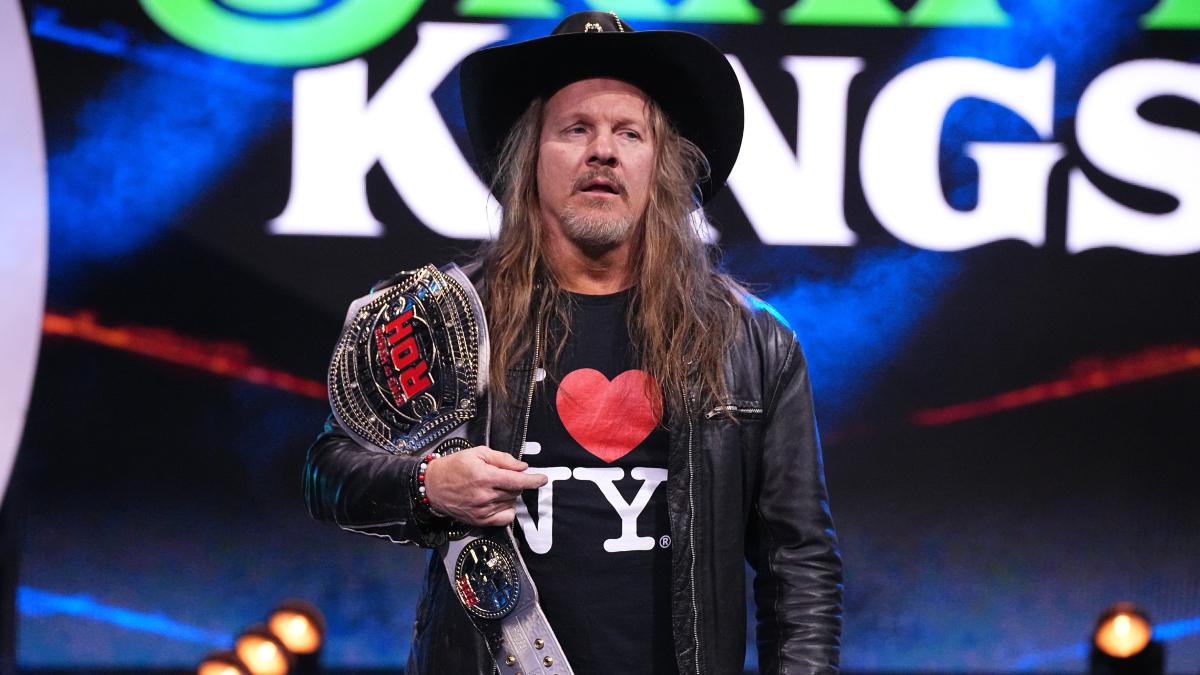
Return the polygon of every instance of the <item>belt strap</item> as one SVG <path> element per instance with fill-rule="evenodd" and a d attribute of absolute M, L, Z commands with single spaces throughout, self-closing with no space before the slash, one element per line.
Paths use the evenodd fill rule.
<path fill-rule="evenodd" d="M 520 556 L 519 550 L 509 528 L 489 528 L 470 532 L 466 537 L 448 543 L 440 553 L 452 586 L 469 617 L 482 635 L 501 675 L 528 675 L 542 673 L 549 675 L 571 675 L 573 671 L 537 599 L 536 588 Z"/>
<path fill-rule="evenodd" d="M 536 673 L 551 675 L 573 675 L 573 671 L 538 601 L 536 587 L 528 572 L 510 527 L 471 530 L 464 538 L 448 542 L 441 554 L 452 587 L 472 622 L 483 636 L 501 675 L 532 675 Z M 477 378 L 479 390 L 486 390 L 489 376 L 490 339 L 482 306 L 469 280 L 456 265 L 442 269 L 466 288 L 475 317 L 480 327 L 478 332 L 480 360 Z M 485 416 L 484 443 L 490 444 L 490 405 L 480 412 Z"/>

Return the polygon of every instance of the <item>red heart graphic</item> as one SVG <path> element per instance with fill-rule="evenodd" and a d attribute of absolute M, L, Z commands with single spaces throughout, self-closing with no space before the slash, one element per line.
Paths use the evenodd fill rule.
<path fill-rule="evenodd" d="M 661 405 L 654 404 L 647 396 L 647 383 L 658 397 L 658 387 L 651 375 L 640 370 L 627 370 L 610 381 L 599 371 L 592 369 L 579 369 L 567 374 L 560 383 L 556 399 L 558 414 L 568 433 L 587 451 L 609 464 L 629 453 L 649 435 L 661 419 Z"/>

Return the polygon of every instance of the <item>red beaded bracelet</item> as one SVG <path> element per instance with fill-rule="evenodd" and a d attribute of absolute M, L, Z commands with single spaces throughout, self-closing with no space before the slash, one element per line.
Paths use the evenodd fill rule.
<path fill-rule="evenodd" d="M 437 452 L 430 452 L 425 455 L 417 465 L 414 478 L 414 498 L 416 508 L 420 508 L 426 511 L 431 515 L 439 517 L 443 517 L 442 515 L 433 510 L 428 497 L 425 483 L 428 466 L 433 460 L 443 456 Z"/>
<path fill-rule="evenodd" d="M 431 452 L 426 455 L 418 465 L 417 472 L 417 480 L 418 482 L 417 489 L 420 496 L 420 500 L 423 505 L 429 505 L 429 500 L 426 491 L 425 481 L 428 464 L 441 455 Z"/>

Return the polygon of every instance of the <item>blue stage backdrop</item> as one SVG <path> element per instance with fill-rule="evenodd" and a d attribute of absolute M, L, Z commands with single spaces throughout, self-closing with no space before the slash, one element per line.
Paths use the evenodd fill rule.
<path fill-rule="evenodd" d="M 1148 609 L 1175 671 L 1200 670 L 1200 440 L 1195 409 L 1200 390 L 1200 8 L 1196 0 L 461 0 L 450 1 L 26 0 L 22 4 L 36 67 L 48 159 L 49 275 L 39 363 L 12 491 L 19 525 L 18 658 L 23 668 L 189 666 L 286 597 L 307 598 L 329 617 L 328 664 L 382 668 L 404 663 L 424 553 L 308 520 L 299 490 L 303 455 L 327 415 L 323 374 L 348 301 L 397 270 L 464 257 L 493 232 L 497 214 L 472 166 L 457 97 L 457 62 L 477 47 L 543 35 L 568 11 L 612 9 L 640 29 L 683 29 L 704 34 L 726 52 L 741 80 L 748 111 L 745 144 L 728 188 L 710 207 L 707 224 L 724 251 L 724 265 L 776 307 L 798 333 L 810 358 L 832 502 L 846 561 L 844 665 L 853 670 L 1080 671 L 1091 624 L 1108 603 L 1130 599 Z"/>

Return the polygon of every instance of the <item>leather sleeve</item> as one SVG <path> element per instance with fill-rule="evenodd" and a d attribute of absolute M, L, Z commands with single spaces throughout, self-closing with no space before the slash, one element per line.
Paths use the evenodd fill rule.
<path fill-rule="evenodd" d="M 765 403 L 765 422 L 758 487 L 749 516 L 746 554 L 756 573 L 754 588 L 757 608 L 757 641 L 761 673 L 837 673 L 842 622 L 842 565 L 829 507 L 806 362 L 793 334 L 788 342 L 778 344 L 782 367 Z"/>
<path fill-rule="evenodd" d="M 316 519 L 332 522 L 347 530 L 387 538 L 395 542 L 433 548 L 445 542 L 449 520 L 413 512 L 412 476 L 420 457 L 393 455 L 366 449 L 349 437 L 331 415 L 325 424 L 325 428 L 308 451 L 303 477 L 305 501 L 310 514 Z"/>

